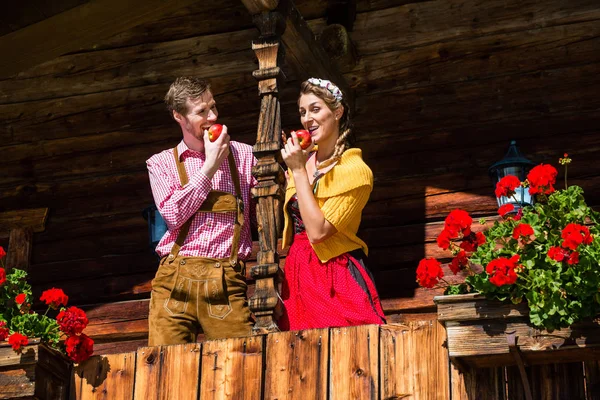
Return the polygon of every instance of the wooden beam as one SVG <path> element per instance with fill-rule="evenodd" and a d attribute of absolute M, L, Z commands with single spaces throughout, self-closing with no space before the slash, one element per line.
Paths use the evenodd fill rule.
<path fill-rule="evenodd" d="M 84 48 L 90 48 L 99 41 L 105 39 L 143 23 L 154 20 L 166 13 L 191 4 L 199 0 L 131 0 L 127 1 L 117 0 L 93 0 L 87 3 L 0 37 L 0 79 L 9 77 L 34 66 L 53 59 L 64 54 Z"/>
<path fill-rule="evenodd" d="M 30 209 L 0 212 L 0 239 L 4 239 L 9 237 L 11 231 L 15 229 L 30 229 L 36 233 L 44 231 L 48 212 L 48 208 L 38 208 L 36 209 Z"/>
<path fill-rule="evenodd" d="M 249 11 L 251 15 L 255 15 L 264 12 L 268 12 L 274 10 L 277 6 L 280 0 L 242 0 L 243 3 Z"/>
<path fill-rule="evenodd" d="M 354 96 L 343 76 L 335 66 L 327 53 L 316 39 L 314 34 L 295 6 L 292 0 L 281 0 L 276 10 L 283 15 L 286 24 L 286 28 L 281 37 L 286 49 L 286 58 L 292 62 L 298 70 L 301 79 L 306 79 L 312 77 L 332 80 L 343 91 L 346 96 L 351 109 L 354 110 Z"/>
<path fill-rule="evenodd" d="M 286 49 L 286 56 L 297 71 L 301 80 L 314 77 L 332 80 L 346 95 L 350 108 L 354 110 L 354 96 L 342 75 L 330 59 L 327 53 L 316 39 L 314 34 L 296 8 L 292 0 L 281 0 L 275 9 L 271 8 L 273 2 L 268 6 L 257 4 L 268 2 L 257 0 L 242 0 L 249 12 L 255 16 L 263 12 L 275 11 L 281 14 L 285 23 L 285 30 L 280 37 Z"/>

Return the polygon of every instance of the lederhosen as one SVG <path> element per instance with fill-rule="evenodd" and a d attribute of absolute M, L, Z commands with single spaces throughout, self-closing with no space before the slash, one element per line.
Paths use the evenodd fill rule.
<path fill-rule="evenodd" d="M 230 151 L 228 161 L 237 196 L 221 191 L 212 190 L 196 213 L 207 213 L 236 212 L 236 216 L 230 257 L 221 259 L 177 255 L 187 236 L 192 221 L 196 214 L 192 215 L 182 226 L 170 254 L 162 258 L 156 275 L 152 283 L 149 319 L 149 346 L 195 342 L 201 328 L 207 339 L 246 336 L 250 335 L 252 327 L 246 294 L 247 286 L 245 280 L 243 263 L 238 259 L 239 241 L 244 220 L 243 203 L 239 177 L 232 151 Z M 182 187 L 188 183 L 188 177 L 183 164 L 179 158 L 177 147 L 173 151 Z"/>

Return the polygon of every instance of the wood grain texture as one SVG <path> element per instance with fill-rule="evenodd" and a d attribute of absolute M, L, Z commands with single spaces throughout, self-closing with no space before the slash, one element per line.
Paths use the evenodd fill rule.
<path fill-rule="evenodd" d="M 404 398 L 419 399 L 450 399 L 448 369 L 449 360 L 447 350 L 444 346 L 446 335 L 443 325 L 435 320 L 420 320 L 418 321 L 411 321 L 404 324 L 390 324 L 381 327 L 380 362 L 380 395 L 382 399 L 400 399 Z"/>
<path fill-rule="evenodd" d="M 110 355 L 93 356 L 89 359 L 75 367 L 74 372 L 74 387 L 70 390 L 77 400 L 129 400 L 133 398 L 136 360 L 136 352 L 130 352 Z M 103 354 L 95 345 L 95 351 Z"/>
<path fill-rule="evenodd" d="M 295 399 L 302 400 L 306 399 L 323 400 L 327 399 L 328 385 L 328 373 L 329 329 L 315 329 L 302 331 L 273 333 L 266 336 L 265 381 L 265 390 L 264 398 L 271 399 L 290 400 Z"/>
<path fill-rule="evenodd" d="M 201 380 L 200 398 L 208 400 L 213 399 L 226 399 L 255 400 L 261 397 L 263 377 L 263 336 L 255 336 L 251 337 L 239 338 L 204 342 L 202 350 L 201 369 Z"/>
<path fill-rule="evenodd" d="M 379 399 L 379 325 L 365 325 L 361 326 L 342 328 L 330 328 L 330 347 L 329 360 L 330 370 L 329 399 Z"/>

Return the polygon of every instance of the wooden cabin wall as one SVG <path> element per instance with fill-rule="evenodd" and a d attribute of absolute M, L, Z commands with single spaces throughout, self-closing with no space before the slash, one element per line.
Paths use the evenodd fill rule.
<path fill-rule="evenodd" d="M 460 206 L 477 217 L 495 216 L 496 204 L 486 169 L 503 156 L 512 138 L 532 161 L 555 164 L 565 151 L 575 160 L 569 168 L 569 183 L 583 186 L 589 204 L 600 206 L 600 166 L 595 162 L 600 150 L 600 22 L 600 4 L 593 0 L 442 0 L 420 1 L 394 0 L 357 0 L 357 17 L 351 34 L 360 62 L 344 75 L 356 94 L 354 138 L 375 175 L 375 187 L 364 213 L 360 234 L 370 246 L 369 262 L 391 321 L 410 318 L 406 313 L 431 311 L 433 291 L 416 290 L 414 270 L 423 256 L 445 257 L 434 243 L 446 213 Z M 150 282 L 156 269 L 156 258 L 148 250 L 147 228 L 141 212 L 152 200 L 144 161 L 154 153 L 177 144 L 181 133 L 165 111 L 161 100 L 174 76 L 194 73 L 212 80 L 222 122 L 228 125 L 235 140 L 254 143 L 259 101 L 252 73 L 257 67 L 249 42 L 258 35 L 246 10 L 238 0 L 198 3 L 84 49 L 34 67 L 0 83 L 0 211 L 39 207 L 50 207 L 46 231 L 35 235 L 31 275 L 36 294 L 50 287 L 63 287 L 75 305 L 86 305 L 93 324 L 89 328 L 103 350 L 125 351 L 144 343 Z M 291 67 L 286 70 L 289 80 L 282 92 L 284 128 L 299 127 L 296 103 L 299 82 Z M 296 5 L 317 34 L 325 27 L 326 2 L 301 0 Z"/>

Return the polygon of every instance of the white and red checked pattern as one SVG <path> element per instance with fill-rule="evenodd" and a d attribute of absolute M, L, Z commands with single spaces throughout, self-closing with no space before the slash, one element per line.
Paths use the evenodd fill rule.
<path fill-rule="evenodd" d="M 184 164 L 189 180 L 188 184 L 182 189 L 172 149 L 168 149 L 152 156 L 147 162 L 150 182 L 155 203 L 168 226 L 168 230 L 158 244 L 156 250 L 161 257 L 169 254 L 181 227 L 189 217 L 197 211 L 211 190 L 219 190 L 235 194 L 235 186 L 232 180 L 227 159 L 223 162 L 211 181 L 200 170 L 205 161 L 205 154 L 189 149 L 182 140 L 177 147 L 180 157 Z M 178 255 L 217 258 L 229 258 L 231 251 L 235 211 L 226 213 L 202 213 L 195 216 L 186 239 Z M 257 163 L 252 153 L 252 146 L 233 141 L 230 143 L 238 169 L 243 200 L 245 205 L 244 212 L 245 222 L 241 232 L 239 258 L 244 260 L 250 255 L 252 248 L 252 240 L 250 230 L 251 213 L 255 211 L 251 206 L 250 189 L 257 183 L 251 172 L 252 166 Z"/>

